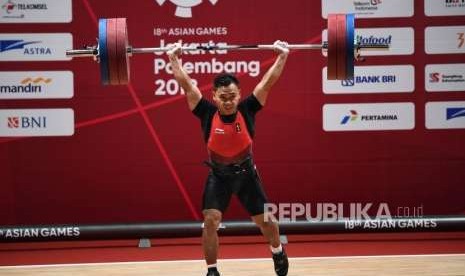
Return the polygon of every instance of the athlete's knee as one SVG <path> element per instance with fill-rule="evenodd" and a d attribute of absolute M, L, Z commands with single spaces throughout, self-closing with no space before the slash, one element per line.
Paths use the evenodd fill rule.
<path fill-rule="evenodd" d="M 217 210 L 204 210 L 203 215 L 204 213 L 204 228 L 208 230 L 212 230 L 216 231 L 219 227 L 221 222 L 222 216 L 221 212 Z"/>
<path fill-rule="evenodd" d="M 273 219 L 268 219 L 263 215 L 258 215 L 251 218 L 253 219 L 253 220 L 258 227 L 263 228 L 277 227 L 277 223 L 272 220 Z"/>
<path fill-rule="evenodd" d="M 261 228 L 272 228 L 277 227 L 277 224 L 275 222 L 271 221 L 262 221 L 264 222 L 260 222 L 256 224 Z"/>

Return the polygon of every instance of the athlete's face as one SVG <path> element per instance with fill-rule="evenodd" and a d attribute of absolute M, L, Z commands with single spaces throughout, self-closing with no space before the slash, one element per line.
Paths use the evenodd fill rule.
<path fill-rule="evenodd" d="M 222 115 L 229 115 L 233 114 L 237 111 L 237 107 L 240 99 L 240 90 L 233 82 L 228 86 L 223 86 L 213 91 L 213 99 Z"/>

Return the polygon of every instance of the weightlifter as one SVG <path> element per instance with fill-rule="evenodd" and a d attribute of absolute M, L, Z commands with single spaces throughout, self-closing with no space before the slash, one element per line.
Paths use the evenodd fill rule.
<path fill-rule="evenodd" d="M 210 160 L 205 163 L 210 167 L 204 190 L 202 209 L 203 209 L 204 223 L 202 238 L 203 249 L 208 269 L 207 276 L 220 276 L 217 266 L 217 258 L 219 245 L 217 230 L 230 201 L 232 194 L 236 195 L 253 220 L 260 229 L 270 246 L 276 274 L 280 276 L 285 276 L 288 272 L 288 259 L 285 251 L 280 242 L 278 224 L 269 218 L 265 219 L 264 204 L 268 202 L 257 170 L 253 160 L 252 147 L 255 127 L 255 114 L 265 106 L 267 98 L 272 87 L 279 78 L 285 65 L 289 51 L 287 43 L 278 40 L 272 45 L 278 55 L 274 63 L 266 73 L 250 95 L 241 100 L 241 92 L 238 79 L 234 75 L 225 73 L 216 76 L 213 82 L 213 100 L 214 104 L 204 98 L 199 88 L 193 84 L 191 79 L 182 66 L 179 57 L 182 51 L 179 43 L 170 45 L 167 53 L 173 70 L 174 77 L 184 90 L 189 108 L 200 121 Z"/>

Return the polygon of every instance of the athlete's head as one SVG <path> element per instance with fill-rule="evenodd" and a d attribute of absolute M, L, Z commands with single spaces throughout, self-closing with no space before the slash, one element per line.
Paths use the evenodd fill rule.
<path fill-rule="evenodd" d="M 213 93 L 213 99 L 222 115 L 228 115 L 233 114 L 237 111 L 237 107 L 241 96 L 240 92 L 239 83 L 238 79 L 234 75 L 226 73 L 224 73 L 215 77 L 213 84 L 214 88 Z"/>

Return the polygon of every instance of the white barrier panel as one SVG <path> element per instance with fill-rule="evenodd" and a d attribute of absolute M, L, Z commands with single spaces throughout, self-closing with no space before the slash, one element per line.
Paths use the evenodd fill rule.
<path fill-rule="evenodd" d="M 410 93 L 414 91 L 415 87 L 415 71 L 413 65 L 386 65 L 382 66 L 355 66 L 354 71 L 354 79 L 350 80 L 327 80 L 327 67 L 324 67 L 322 75 L 323 91 L 326 94 L 337 94 L 380 93 Z"/>
<path fill-rule="evenodd" d="M 401 27 L 399 28 L 355 28 L 355 38 L 362 43 L 369 44 L 385 44 L 389 45 L 389 49 L 381 50 L 361 50 L 361 56 L 379 56 L 402 55 L 410 55 L 414 54 L 414 29 L 410 27 Z M 322 35 L 322 40 L 327 42 L 327 29 L 324 29 Z M 323 56 L 327 56 L 327 52 L 323 52 Z"/>
<path fill-rule="evenodd" d="M 72 58 L 66 57 L 66 50 L 73 49 L 72 36 L 70 33 L 10 33 L 6 34 L 0 34 L 0 61 L 44 61 L 69 60 Z"/>
<path fill-rule="evenodd" d="M 460 64 L 432 64 L 425 66 L 425 90 L 429 92 L 444 91 L 465 91 L 465 62 Z"/>
<path fill-rule="evenodd" d="M 427 102 L 425 110 L 425 124 L 427 129 L 465 129 L 465 101 L 451 101 L 449 102 Z"/>
<path fill-rule="evenodd" d="M 23 137 L 46 136 L 70 136 L 74 134 L 75 125 L 74 124 L 74 111 L 71 109 L 2 109 L 0 112 L 0 137 Z"/>
<path fill-rule="evenodd" d="M 425 52 L 428 54 L 465 54 L 465 26 L 441 26 L 439 27 L 427 27 L 425 30 Z"/>
<path fill-rule="evenodd" d="M 67 99 L 72 98 L 74 93 L 73 74 L 71 71 L 0 71 L 0 100 L 7 99 L 16 99 L 20 100 L 25 99 Z"/>
<path fill-rule="evenodd" d="M 335 13 L 355 13 L 357 18 L 378 18 L 401 17 L 412 17 L 414 13 L 414 0 L 356 0 L 358 1 L 350 0 L 322 0 L 322 17 L 327 18 L 328 14 Z"/>
<path fill-rule="evenodd" d="M 325 104 L 323 107 L 323 129 L 326 131 L 365 131 L 388 130 L 410 130 L 414 128 L 415 124 L 414 103 L 371 103 L 367 104 L 363 103 L 353 104 Z"/>
<path fill-rule="evenodd" d="M 72 21 L 72 0 L 11 0 L 9 1 L 1 1 L 0 6 L 0 23 L 68 23 Z"/>
<path fill-rule="evenodd" d="M 424 8 L 426 16 L 452 16 L 465 15 L 465 1 L 461 0 L 425 0 L 425 8 Z"/>

